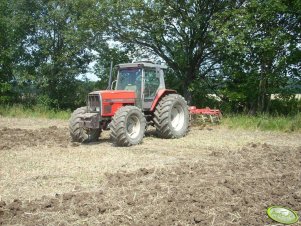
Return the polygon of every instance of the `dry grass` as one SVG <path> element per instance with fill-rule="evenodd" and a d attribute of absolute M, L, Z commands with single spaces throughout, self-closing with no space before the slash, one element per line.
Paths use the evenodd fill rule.
<path fill-rule="evenodd" d="M 177 224 L 190 225 L 198 223 L 202 225 L 272 225 L 265 213 L 266 207 L 275 204 L 286 205 L 298 211 L 301 210 L 301 187 L 300 173 L 297 169 L 301 168 L 301 134 L 297 133 L 265 132 L 259 131 L 232 130 L 219 126 L 200 129 L 194 126 L 187 136 L 181 139 L 169 140 L 160 139 L 153 136 L 153 131 L 148 132 L 142 145 L 127 148 L 113 147 L 109 139 L 109 131 L 103 132 L 100 142 L 87 145 L 73 145 L 68 140 L 67 121 L 0 118 L 0 138 L 13 139 L 6 142 L 2 149 L 0 143 L 0 199 L 11 204 L 0 208 L 5 223 L 14 224 L 20 223 L 40 225 L 49 224 L 56 225 L 60 224 L 89 225 L 157 225 L 161 224 L 172 225 Z M 4 136 L 2 132 L 9 133 L 18 132 L 18 136 Z M 17 130 L 2 129 L 6 127 L 13 127 Z M 10 203 L 15 199 L 22 200 L 22 205 L 17 201 Z M 48 140 L 34 134 L 43 134 Z M 27 141 L 19 142 L 24 137 Z M 56 142 L 57 136 L 61 142 Z"/>
<path fill-rule="evenodd" d="M 40 118 L 18 118 L 4 117 L 0 115 L 0 129 L 5 128 L 3 127 L 12 128 L 29 129 L 33 129 L 46 128 L 52 126 L 56 126 L 62 128 L 67 128 L 68 124 L 68 121 L 66 120 L 53 119 L 49 120 Z"/>
<path fill-rule="evenodd" d="M 164 168 L 170 166 L 174 166 L 182 162 L 204 160 L 208 154 L 215 150 L 222 150 L 226 153 L 229 151 L 236 150 L 250 143 L 264 143 L 283 146 L 289 146 L 294 147 L 301 146 L 301 134 L 294 133 L 290 134 L 275 132 L 246 131 L 242 130 L 231 130 L 221 127 L 210 127 L 200 130 L 197 127 L 192 129 L 185 138 L 174 140 L 165 140 L 154 137 L 150 134 L 145 137 L 143 144 L 128 148 L 113 147 L 109 140 L 109 131 L 103 132 L 101 142 L 88 145 L 72 146 L 71 143 L 66 146 L 61 146 L 57 143 L 43 145 L 39 144 L 35 147 L 31 146 L 17 146 L 10 150 L 0 151 L 0 172 L 1 176 L 0 187 L 0 199 L 5 200 L 11 200 L 15 198 L 30 199 L 38 198 L 44 195 L 53 195 L 56 193 L 62 193 L 78 189 L 89 189 L 98 188 L 99 184 L 103 182 L 105 173 L 113 173 L 119 171 L 131 172 L 141 168 Z M 57 120 L 0 118 L 0 129 L 4 127 L 11 127 L 27 129 L 29 128 L 37 130 L 41 128 L 55 125 L 64 129 L 62 131 L 68 136 L 66 129 L 67 125 L 66 121 Z"/>

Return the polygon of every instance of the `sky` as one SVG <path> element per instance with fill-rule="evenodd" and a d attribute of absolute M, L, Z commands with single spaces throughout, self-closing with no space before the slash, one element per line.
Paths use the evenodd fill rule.
<path fill-rule="evenodd" d="M 88 72 L 84 74 L 79 75 L 77 78 L 78 79 L 82 80 L 86 78 L 91 81 L 96 81 L 100 80 L 94 72 L 93 68 L 96 63 L 96 61 L 91 62 L 88 66 Z"/>

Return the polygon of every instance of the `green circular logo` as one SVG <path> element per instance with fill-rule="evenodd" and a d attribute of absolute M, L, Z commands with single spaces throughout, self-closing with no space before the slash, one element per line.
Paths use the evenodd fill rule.
<path fill-rule="evenodd" d="M 279 206 L 272 206 L 267 209 L 267 213 L 270 218 L 277 222 L 284 224 L 292 224 L 297 222 L 299 218 L 296 212 L 288 208 Z"/>

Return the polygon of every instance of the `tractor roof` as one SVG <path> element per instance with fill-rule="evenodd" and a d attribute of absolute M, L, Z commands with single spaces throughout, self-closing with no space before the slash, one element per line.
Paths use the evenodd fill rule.
<path fill-rule="evenodd" d="M 167 69 L 167 66 L 163 65 L 155 64 L 151 62 L 147 61 L 148 62 L 144 61 L 137 61 L 139 62 L 129 63 L 119 64 L 115 67 L 122 68 L 130 68 L 141 67 L 156 68 Z"/>

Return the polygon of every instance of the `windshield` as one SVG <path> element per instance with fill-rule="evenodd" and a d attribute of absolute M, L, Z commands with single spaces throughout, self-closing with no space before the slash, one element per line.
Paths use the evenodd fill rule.
<path fill-rule="evenodd" d="M 140 68 L 125 68 L 119 70 L 119 74 L 117 84 L 117 90 L 133 90 L 135 91 L 140 89 L 141 87 L 141 83 L 142 69 Z"/>

